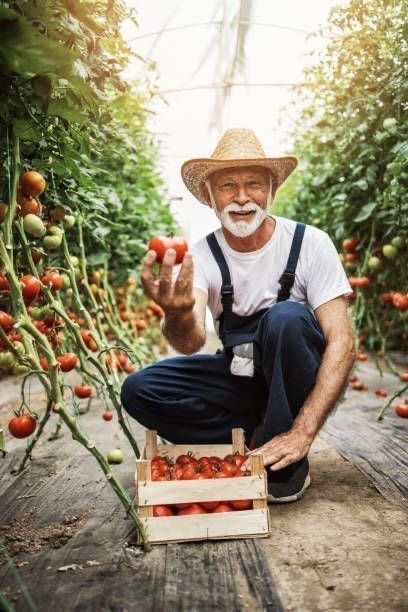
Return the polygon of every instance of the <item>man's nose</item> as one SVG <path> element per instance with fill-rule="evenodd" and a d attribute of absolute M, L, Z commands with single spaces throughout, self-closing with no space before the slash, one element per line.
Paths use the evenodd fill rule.
<path fill-rule="evenodd" d="M 247 194 L 244 186 L 240 186 L 238 189 L 237 198 L 236 197 L 237 202 L 241 204 L 245 204 L 246 202 L 250 201 L 250 199 Z"/>

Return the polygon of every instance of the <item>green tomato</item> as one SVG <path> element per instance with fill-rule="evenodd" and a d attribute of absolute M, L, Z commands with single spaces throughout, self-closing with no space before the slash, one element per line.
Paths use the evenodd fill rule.
<path fill-rule="evenodd" d="M 5 370 L 11 369 L 16 364 L 16 360 L 15 356 L 10 352 L 12 351 L 3 351 L 5 352 L 0 352 L 0 369 Z"/>
<path fill-rule="evenodd" d="M 380 258 L 375 256 L 371 256 L 368 261 L 368 265 L 369 269 L 376 270 L 380 268 L 382 263 Z"/>
<path fill-rule="evenodd" d="M 42 309 L 42 318 L 53 318 L 55 314 L 55 312 L 52 308 L 48 306 L 44 306 Z"/>
<path fill-rule="evenodd" d="M 43 316 L 43 307 L 32 307 L 31 312 L 31 316 L 33 320 L 37 321 L 42 320 Z"/>
<path fill-rule="evenodd" d="M 64 228 L 68 229 L 72 228 L 75 224 L 76 220 L 74 216 L 72 215 L 66 215 L 63 220 L 63 224 Z"/>
<path fill-rule="evenodd" d="M 71 264 L 74 268 L 78 268 L 80 263 L 79 258 L 75 256 L 71 256 L 70 258 L 70 262 Z"/>
<path fill-rule="evenodd" d="M 404 246 L 405 245 L 405 241 L 404 237 L 400 236 L 396 236 L 391 240 L 391 244 L 399 249 L 402 249 Z"/>
<path fill-rule="evenodd" d="M 119 449 L 110 449 L 107 455 L 107 460 L 109 464 L 118 464 L 122 463 L 124 457 L 122 451 Z"/>
<path fill-rule="evenodd" d="M 12 374 L 15 375 L 22 375 L 27 373 L 30 371 L 30 367 L 22 364 L 16 364 L 12 369 Z"/>
<path fill-rule="evenodd" d="M 338 253 L 339 258 L 342 264 L 344 264 L 345 260 L 345 257 L 343 253 Z"/>
<path fill-rule="evenodd" d="M 60 247 L 62 242 L 62 233 L 58 235 L 53 235 L 45 236 L 43 240 L 43 244 L 44 248 L 48 250 L 52 250 L 56 249 Z"/>
<path fill-rule="evenodd" d="M 25 232 L 35 237 L 40 237 L 44 235 L 46 229 L 41 219 L 37 215 L 29 213 L 25 216 L 23 220 L 23 227 Z"/>
<path fill-rule="evenodd" d="M 383 122 L 383 127 L 386 131 L 395 127 L 397 123 L 397 120 L 394 118 L 388 117 L 390 118 L 386 118 Z"/>
<path fill-rule="evenodd" d="M 62 279 L 63 277 L 63 283 L 64 281 L 63 287 L 66 288 L 70 286 L 70 280 L 68 275 L 66 274 L 61 274 Z"/>
<path fill-rule="evenodd" d="M 60 226 L 56 225 L 51 225 L 48 229 L 48 233 L 54 236 L 62 236 L 63 232 L 62 228 Z"/>
<path fill-rule="evenodd" d="M 389 259 L 393 259 L 397 256 L 398 252 L 398 248 L 395 246 L 391 244 L 387 244 L 382 247 L 382 251 L 384 256 Z"/>

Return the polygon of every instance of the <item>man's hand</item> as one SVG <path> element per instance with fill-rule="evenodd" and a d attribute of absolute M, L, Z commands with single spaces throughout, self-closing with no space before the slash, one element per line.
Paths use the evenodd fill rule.
<path fill-rule="evenodd" d="M 303 433 L 293 428 L 292 430 L 276 436 L 270 441 L 258 448 L 251 451 L 249 455 L 256 453 L 262 454 L 265 467 L 270 465 L 270 470 L 274 471 L 282 469 L 293 463 L 299 461 L 307 455 L 313 440 Z M 250 469 L 250 463 L 248 460 L 242 465 L 241 470 Z"/>
<path fill-rule="evenodd" d="M 193 261 L 190 253 L 185 254 L 182 266 L 175 282 L 173 282 L 172 276 L 172 272 L 176 257 L 176 253 L 174 249 L 168 249 L 165 253 L 158 277 L 154 279 L 153 272 L 153 265 L 156 259 L 156 254 L 154 250 L 149 250 L 144 259 L 144 263 L 141 273 L 141 281 L 146 294 L 149 297 L 162 307 L 167 317 L 182 314 L 193 310 L 195 300 L 193 294 Z"/>

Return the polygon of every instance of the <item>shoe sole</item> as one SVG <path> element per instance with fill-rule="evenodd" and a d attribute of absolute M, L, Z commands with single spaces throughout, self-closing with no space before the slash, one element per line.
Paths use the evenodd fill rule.
<path fill-rule="evenodd" d="M 267 503 L 288 503 L 297 501 L 301 499 L 305 495 L 306 491 L 311 485 L 311 478 L 309 473 L 306 478 L 303 486 L 301 490 L 297 493 L 289 496 L 283 497 L 278 498 L 274 497 L 270 494 L 267 495 Z"/>

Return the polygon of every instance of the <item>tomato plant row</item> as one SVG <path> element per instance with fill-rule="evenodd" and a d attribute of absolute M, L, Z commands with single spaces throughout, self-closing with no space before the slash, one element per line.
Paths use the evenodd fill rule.
<path fill-rule="evenodd" d="M 30 1 L 0 7 L 0 27 L 5 34 L 0 47 L 2 91 L 9 93 L 0 102 L 0 373 L 22 374 L 22 403 L 16 415 L 10 415 L 9 432 L 20 437 L 31 435 L 20 468 L 24 467 L 49 419 L 57 419 L 55 437 L 64 423 L 74 438 L 92 453 L 135 524 L 142 528 L 129 496 L 111 468 L 121 451 L 115 448 L 106 459 L 80 425 L 78 402 L 88 403 L 97 395 L 101 417 L 108 421 L 115 415 L 137 457 L 140 452 L 123 416 L 119 398 L 121 377 L 155 358 L 160 335 L 158 321 L 162 313 L 158 305 L 146 302 L 137 284 L 137 270 L 152 230 L 166 234 L 174 228 L 161 180 L 156 169 L 157 148 L 146 128 L 150 95 L 148 82 L 140 90 L 121 76 L 131 54 L 120 33 L 122 20 L 135 17 L 119 2 L 81 4 L 59 0 L 50 4 Z M 27 401 L 25 386 L 31 375 L 39 378 L 47 395 L 43 413 Z M 83 382 L 70 385 L 68 375 L 75 368 Z"/>

